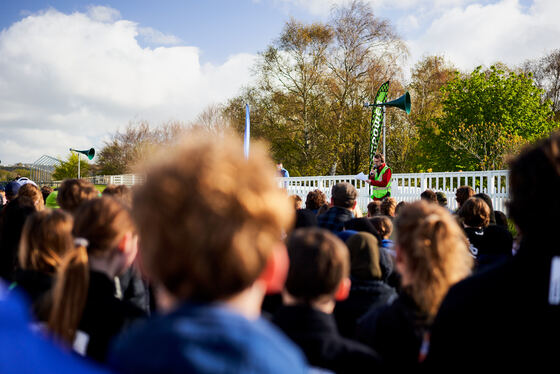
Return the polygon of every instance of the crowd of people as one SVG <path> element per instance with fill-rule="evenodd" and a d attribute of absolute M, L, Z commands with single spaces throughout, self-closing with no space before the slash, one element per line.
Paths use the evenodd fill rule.
<path fill-rule="evenodd" d="M 399 202 L 390 196 L 391 171 L 378 154 L 369 180 L 375 194 L 363 215 L 356 206 L 357 189 L 350 182 L 333 185 L 329 202 L 321 190 L 310 191 L 305 200 L 287 194 L 277 181 L 282 164 L 274 164 L 263 147 L 254 146 L 250 158 L 244 158 L 241 141 L 233 137 L 212 138 L 193 132 L 146 165 L 146 182 L 139 187 L 108 186 L 101 192 L 86 179 L 67 179 L 55 190 L 21 177 L 3 187 L 0 221 L 0 373 L 82 372 L 87 373 L 364 373 L 491 369 L 505 370 L 529 366 L 552 367 L 560 345 L 560 247 L 553 238 L 560 212 L 560 200 L 554 192 L 560 189 L 560 133 L 526 148 L 511 162 L 509 216 L 493 210 L 491 198 L 464 185 L 456 190 L 457 212 L 449 211 L 445 195 L 427 189 L 413 202 Z M 542 204 L 543 189 L 552 191 Z"/>

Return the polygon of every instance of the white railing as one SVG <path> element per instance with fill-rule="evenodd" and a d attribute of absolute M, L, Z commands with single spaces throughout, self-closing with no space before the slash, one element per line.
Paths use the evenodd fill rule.
<path fill-rule="evenodd" d="M 392 195 L 398 202 L 403 201 L 411 202 L 419 199 L 421 192 L 427 189 L 444 192 L 448 201 L 448 209 L 456 210 L 455 192 L 458 186 L 469 185 L 478 193 L 483 192 L 490 196 L 495 210 L 506 211 L 505 204 L 509 196 L 509 174 L 507 170 L 500 170 L 496 171 L 457 172 L 425 173 L 392 174 Z M 295 177 L 283 178 L 282 183 L 290 195 L 299 195 L 305 203 L 307 193 L 315 189 L 321 189 L 330 201 L 332 186 L 340 182 L 348 182 L 354 185 L 358 191 L 358 205 L 363 212 L 367 211 L 367 206 L 370 201 L 369 185 L 352 175 L 340 176 Z"/>
<path fill-rule="evenodd" d="M 505 204 L 509 197 L 509 173 L 506 169 L 496 171 L 454 172 L 392 174 L 392 195 L 398 202 L 403 201 L 411 202 L 419 199 L 421 192 L 427 189 L 444 192 L 448 201 L 448 209 L 456 210 L 455 192 L 458 186 L 469 185 L 477 192 L 484 192 L 491 197 L 494 209 L 506 212 Z M 305 201 L 308 192 L 317 189 L 322 190 L 330 201 L 332 186 L 340 182 L 348 182 L 354 185 L 358 191 L 358 205 L 363 212 L 367 212 L 367 206 L 371 200 L 370 196 L 369 185 L 352 175 L 342 175 L 338 176 L 323 176 L 301 177 L 279 178 L 281 185 L 287 190 L 290 195 L 299 195 Z M 145 176 L 138 174 L 127 174 L 123 175 L 112 175 L 96 176 L 86 178 L 96 184 L 109 184 L 133 186 L 145 182 Z"/>
<path fill-rule="evenodd" d="M 93 184 L 107 185 L 111 184 L 116 185 L 121 185 L 132 186 L 136 184 L 142 184 L 145 180 L 145 176 L 140 174 L 126 174 L 122 175 L 107 175 L 88 177 L 84 179 L 90 180 Z"/>

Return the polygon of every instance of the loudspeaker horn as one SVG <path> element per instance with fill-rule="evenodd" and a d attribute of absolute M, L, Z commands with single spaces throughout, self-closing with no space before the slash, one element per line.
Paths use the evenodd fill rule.
<path fill-rule="evenodd" d="M 407 91 L 405 94 L 398 98 L 394 100 L 387 102 L 379 104 L 375 104 L 374 106 L 385 106 L 396 107 L 406 111 L 407 114 L 410 114 L 411 106 L 411 101 L 409 92 Z"/>
<path fill-rule="evenodd" d="M 94 148 L 90 148 L 89 150 L 78 150 L 70 148 L 70 152 L 71 151 L 77 152 L 83 154 L 87 156 L 89 160 L 91 160 L 93 159 L 95 155 L 95 151 Z"/>

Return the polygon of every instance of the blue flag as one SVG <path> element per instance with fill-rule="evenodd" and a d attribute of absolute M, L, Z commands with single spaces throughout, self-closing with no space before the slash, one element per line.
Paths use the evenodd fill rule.
<path fill-rule="evenodd" d="M 250 136 L 250 111 L 249 104 L 246 104 L 246 116 L 245 123 L 244 144 L 244 153 L 246 159 L 247 157 L 247 160 L 249 156 Z"/>

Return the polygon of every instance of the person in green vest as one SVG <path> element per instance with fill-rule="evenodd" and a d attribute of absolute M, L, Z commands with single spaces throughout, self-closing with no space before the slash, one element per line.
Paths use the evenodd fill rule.
<path fill-rule="evenodd" d="M 391 192 L 391 179 L 392 173 L 390 168 L 386 165 L 385 160 L 383 154 L 377 153 L 374 157 L 374 166 L 371 171 L 368 182 L 373 188 L 371 198 L 374 200 L 382 200 L 385 196 L 390 196 Z"/>

